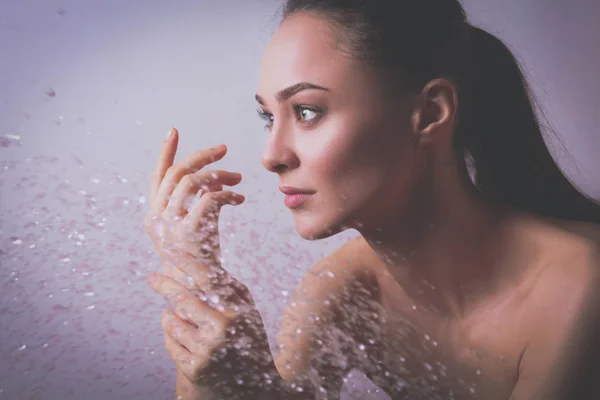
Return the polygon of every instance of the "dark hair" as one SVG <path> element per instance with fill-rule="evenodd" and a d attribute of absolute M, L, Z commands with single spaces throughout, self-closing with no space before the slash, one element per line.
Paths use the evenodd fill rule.
<path fill-rule="evenodd" d="M 428 81 L 440 77 L 448 78 L 456 85 L 459 95 L 458 122 L 454 138 L 457 153 L 472 161 L 475 188 L 488 200 L 540 215 L 555 218 L 600 223 L 600 205 L 579 191 L 560 170 L 546 145 L 536 112 L 535 102 L 519 65 L 512 53 L 500 39 L 482 29 L 469 24 L 463 7 L 458 0 L 287 0 L 283 8 L 283 20 L 298 12 L 313 12 L 333 23 L 339 36 L 337 43 L 351 56 L 368 62 L 382 70 L 389 86 L 407 93 L 418 93 Z"/>

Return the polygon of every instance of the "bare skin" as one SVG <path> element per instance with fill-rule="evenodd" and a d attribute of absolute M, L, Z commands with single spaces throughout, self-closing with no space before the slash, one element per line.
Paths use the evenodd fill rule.
<path fill-rule="evenodd" d="M 428 285 L 402 287 L 400 279 L 411 279 L 410 275 L 391 275 L 390 268 L 362 236 L 352 240 L 313 266 L 293 295 L 283 318 L 278 338 L 279 350 L 274 356 L 274 364 L 283 380 L 292 383 L 309 378 L 318 383 L 320 399 L 337 398 L 343 379 L 352 368 L 359 369 L 394 398 L 450 398 L 450 391 L 458 398 L 504 399 L 553 398 L 536 394 L 540 387 L 553 388 L 552 383 L 543 380 L 553 372 L 553 365 L 569 365 L 560 350 L 570 341 L 578 321 L 575 317 L 586 308 L 590 300 L 585 290 L 597 288 L 597 260 L 600 232 L 595 225 L 544 220 L 523 214 L 515 213 L 503 219 L 498 233 L 494 237 L 512 257 L 498 259 L 505 263 L 497 269 L 511 273 L 496 276 L 496 292 L 478 298 L 476 307 L 459 316 L 433 306 L 443 302 L 442 293 Z M 197 321 L 188 325 L 192 313 L 225 326 L 235 320 L 235 315 L 218 313 L 188 295 L 176 303 L 177 315 L 167 312 L 162 316 L 167 349 L 177 364 L 177 393 L 185 399 L 220 398 L 209 386 L 200 387 L 198 378 L 208 369 L 202 362 L 202 355 L 192 348 L 182 347 L 181 337 L 173 335 L 173 326 L 192 328 L 191 333 L 205 338 L 216 331 Z M 167 274 L 151 287 L 168 299 L 207 285 L 209 261 L 203 256 L 204 262 L 172 260 L 174 249 L 195 252 L 198 248 L 197 237 L 188 235 L 155 241 Z M 190 184 L 174 185 L 165 191 L 174 193 L 167 203 L 157 186 L 173 163 L 176 143 L 165 143 L 157 168 L 148 225 L 155 223 L 156 207 L 164 210 L 181 208 L 186 197 L 176 196 L 194 188 Z M 214 192 L 231 201 L 236 195 L 222 190 L 222 184 L 237 184 L 239 176 L 225 172 L 216 175 L 204 172 L 195 176 L 208 181 Z M 191 156 L 171 169 L 174 174 L 197 162 L 200 169 L 216 159 L 218 151 L 208 149 Z M 237 281 L 211 283 L 235 286 L 244 299 L 235 302 L 252 304 L 251 297 Z M 190 366 L 189 358 L 197 358 L 197 364 Z M 189 215 L 198 220 L 192 207 Z"/>
<path fill-rule="evenodd" d="M 356 346 L 369 330 L 380 339 L 379 349 L 375 345 L 369 358 L 375 361 L 358 366 L 396 398 L 448 398 L 450 390 L 456 398 L 511 399 L 550 399 L 561 384 L 566 357 L 574 345 L 580 314 L 588 313 L 598 281 L 598 226 L 545 220 L 484 201 L 475 192 L 462 160 L 455 155 L 451 144 L 458 101 L 456 87 L 442 78 L 428 83 L 419 95 L 411 99 L 393 99 L 386 97 L 374 70 L 340 51 L 333 27 L 324 18 L 312 13 L 300 13 L 283 22 L 266 49 L 256 98 L 267 121 L 270 139 L 262 159 L 265 168 L 279 175 L 282 183 L 315 191 L 302 205 L 292 210 L 298 233 L 307 240 L 326 237 L 348 228 L 355 228 L 363 237 L 341 253 L 361 269 L 369 287 L 375 287 L 372 298 L 382 317 L 379 327 L 370 320 L 352 334 Z M 359 305 L 345 302 L 340 321 L 365 313 Z M 369 364 L 382 360 L 389 376 Z M 304 348 L 295 347 L 286 360 L 297 358 Z M 297 88 L 290 97 L 280 95 L 289 87 Z M 324 286 L 319 293 L 336 293 L 335 288 Z M 408 386 L 397 391 L 395 385 L 405 380 Z M 304 81 L 317 88 L 295 86 Z M 336 272 L 349 268 L 343 261 Z M 297 368 L 306 368 L 306 358 Z M 315 286 L 311 278 L 306 287 Z"/>
<path fill-rule="evenodd" d="M 453 152 L 452 142 L 458 99 L 456 87 L 444 78 L 431 81 L 413 98 L 389 98 L 373 68 L 341 53 L 331 24 L 315 15 L 301 13 L 283 22 L 265 52 L 256 96 L 271 136 L 262 158 L 264 167 L 280 176 L 280 183 L 308 190 L 313 194 L 292 210 L 298 234 L 310 240 L 328 237 L 352 227 L 361 235 L 313 266 L 289 302 L 278 339 L 281 348 L 273 357 L 273 365 L 284 382 L 310 382 L 305 394 L 294 392 L 295 398 L 337 399 L 344 375 L 353 367 L 362 371 L 395 399 L 552 399 L 575 359 L 584 318 L 597 318 L 598 256 L 598 227 L 546 220 L 486 202 L 477 195 L 461 159 Z M 164 320 L 167 348 L 178 366 L 178 394 L 190 388 L 184 398 L 204 399 L 202 392 L 218 395 L 219 379 L 206 381 L 206 371 L 226 371 L 210 356 L 228 345 L 223 329 L 244 317 L 238 313 L 218 313 L 195 300 L 188 310 L 209 317 L 221 327 L 208 349 L 192 349 L 195 340 L 207 334 L 198 323 L 171 313 Z M 198 229 L 204 222 L 204 210 L 210 202 L 189 212 L 183 210 L 184 200 L 195 192 L 192 178 L 181 184 L 180 179 L 211 163 L 204 155 L 190 157 L 201 167 L 174 166 L 167 175 L 177 144 L 166 145 L 153 182 L 160 215 L 173 208 Z M 194 269 L 167 259 L 166 266 L 175 265 L 154 289 L 164 297 L 187 291 L 186 283 L 198 286 L 219 257 L 205 257 Z M 236 196 L 222 191 L 222 184 L 233 185 L 240 179 L 224 171 L 206 191 L 220 205 Z M 191 253 L 197 246 L 177 231 L 174 247 Z M 242 288 L 233 304 L 244 305 L 256 315 L 250 295 Z M 187 327 L 189 336 L 173 336 L 173 324 Z M 265 348 L 264 331 L 252 338 L 260 348 Z M 212 230 L 211 243 L 218 243 L 218 235 Z M 162 253 L 165 246 L 157 239 L 157 250 Z M 153 231 L 153 219 L 148 219 L 149 233 Z M 199 279 L 186 281 L 193 272 Z M 211 286 L 227 287 L 220 281 Z M 192 368 L 188 359 L 197 359 Z"/>
<path fill-rule="evenodd" d="M 591 295 L 598 282 L 597 246 L 600 230 L 594 226 L 542 220 L 519 214 L 507 229 L 514 239 L 523 240 L 514 250 L 538 248 L 533 258 L 516 257 L 510 262 L 528 264 L 526 276 L 479 302 L 477 309 L 461 318 L 445 316 L 429 308 L 429 304 L 411 297 L 390 275 L 385 265 L 362 237 L 353 240 L 314 266 L 304 282 L 298 288 L 284 317 L 278 342 L 285 347 L 277 356 L 276 363 L 283 378 L 290 379 L 309 370 L 309 360 L 321 359 L 335 339 L 326 333 L 332 329 L 325 322 L 315 329 L 314 322 L 308 321 L 307 314 L 320 313 L 318 309 L 299 306 L 303 300 L 309 304 L 323 304 L 324 299 L 344 298 L 335 311 L 337 328 L 347 333 L 342 341 L 348 349 L 354 348 L 359 357 L 346 357 L 352 364 L 344 367 L 334 364 L 320 370 L 328 373 L 330 398 L 337 398 L 342 377 L 352 368 L 360 370 L 394 399 L 554 399 L 560 388 L 563 370 L 556 372 L 555 366 L 569 366 L 569 360 L 564 353 L 577 348 L 575 331 L 580 327 L 579 315 L 591 308 L 598 315 L 597 297 Z M 354 290 L 347 298 L 342 293 L 344 286 L 368 288 L 368 294 L 359 298 Z M 298 328 L 315 332 L 313 339 L 297 332 Z M 315 337 L 324 342 L 323 346 L 309 346 Z M 378 322 L 371 315 L 375 309 L 381 317 Z M 337 377 L 331 376 L 331 368 L 338 369 Z M 332 281 L 329 272 L 341 278 Z"/>

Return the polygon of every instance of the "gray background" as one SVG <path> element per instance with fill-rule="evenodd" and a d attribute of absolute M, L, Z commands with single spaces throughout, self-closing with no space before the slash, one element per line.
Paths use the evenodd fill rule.
<path fill-rule="evenodd" d="M 277 190 L 278 177 L 262 169 L 259 158 L 268 137 L 255 113 L 254 95 L 262 52 L 277 23 L 278 0 L 148 1 L 0 0 L 0 399 L 172 399 L 175 367 L 164 349 L 159 317 L 164 303 L 143 281 L 147 272 L 161 269 L 142 225 L 146 209 L 150 174 L 163 139 L 170 126 L 176 126 L 181 134 L 179 159 L 207 146 L 226 143 L 231 151 L 216 167 L 242 172 L 245 180 L 236 189 L 248 197 L 245 206 L 224 208 L 221 221 L 224 267 L 249 286 L 264 317 L 272 343 L 287 296 L 311 264 L 357 233 L 352 231 L 318 242 L 305 242 L 294 233 L 292 218 Z M 593 0 L 473 0 L 464 2 L 472 21 L 498 34 L 515 50 L 551 123 L 571 156 L 558 149 L 556 155 L 569 176 L 590 195 L 600 198 L 600 133 L 600 25 L 600 2 Z M 345 391 L 352 391 L 352 381 L 364 390 L 367 385 L 351 377 Z"/>

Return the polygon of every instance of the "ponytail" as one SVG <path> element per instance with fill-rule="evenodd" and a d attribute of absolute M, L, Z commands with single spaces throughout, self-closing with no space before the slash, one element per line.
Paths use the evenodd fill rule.
<path fill-rule="evenodd" d="M 489 200 L 539 215 L 553 218 L 600 223 L 600 205 L 577 190 L 556 164 L 545 142 L 535 110 L 532 95 L 517 61 L 509 49 L 495 36 L 479 28 L 469 25 L 470 54 L 468 66 L 460 76 L 462 94 L 456 140 L 457 148 L 472 159 L 475 174 L 474 183 L 482 195 Z"/>

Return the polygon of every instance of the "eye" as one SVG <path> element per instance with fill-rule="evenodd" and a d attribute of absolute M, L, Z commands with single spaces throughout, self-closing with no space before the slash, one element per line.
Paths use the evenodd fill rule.
<path fill-rule="evenodd" d="M 273 115 L 269 113 L 268 113 L 263 110 L 259 108 L 257 111 L 258 117 L 265 121 L 266 121 L 265 128 L 265 129 L 269 129 L 272 127 L 273 121 Z"/>
<path fill-rule="evenodd" d="M 305 108 L 300 108 L 300 114 L 304 119 L 306 121 L 310 120 L 318 115 L 317 114 L 315 111 Z"/>
<path fill-rule="evenodd" d="M 306 122 L 308 123 L 313 122 L 322 114 L 321 110 L 316 108 L 298 104 L 294 104 L 293 107 L 296 114 L 301 122 Z"/>

